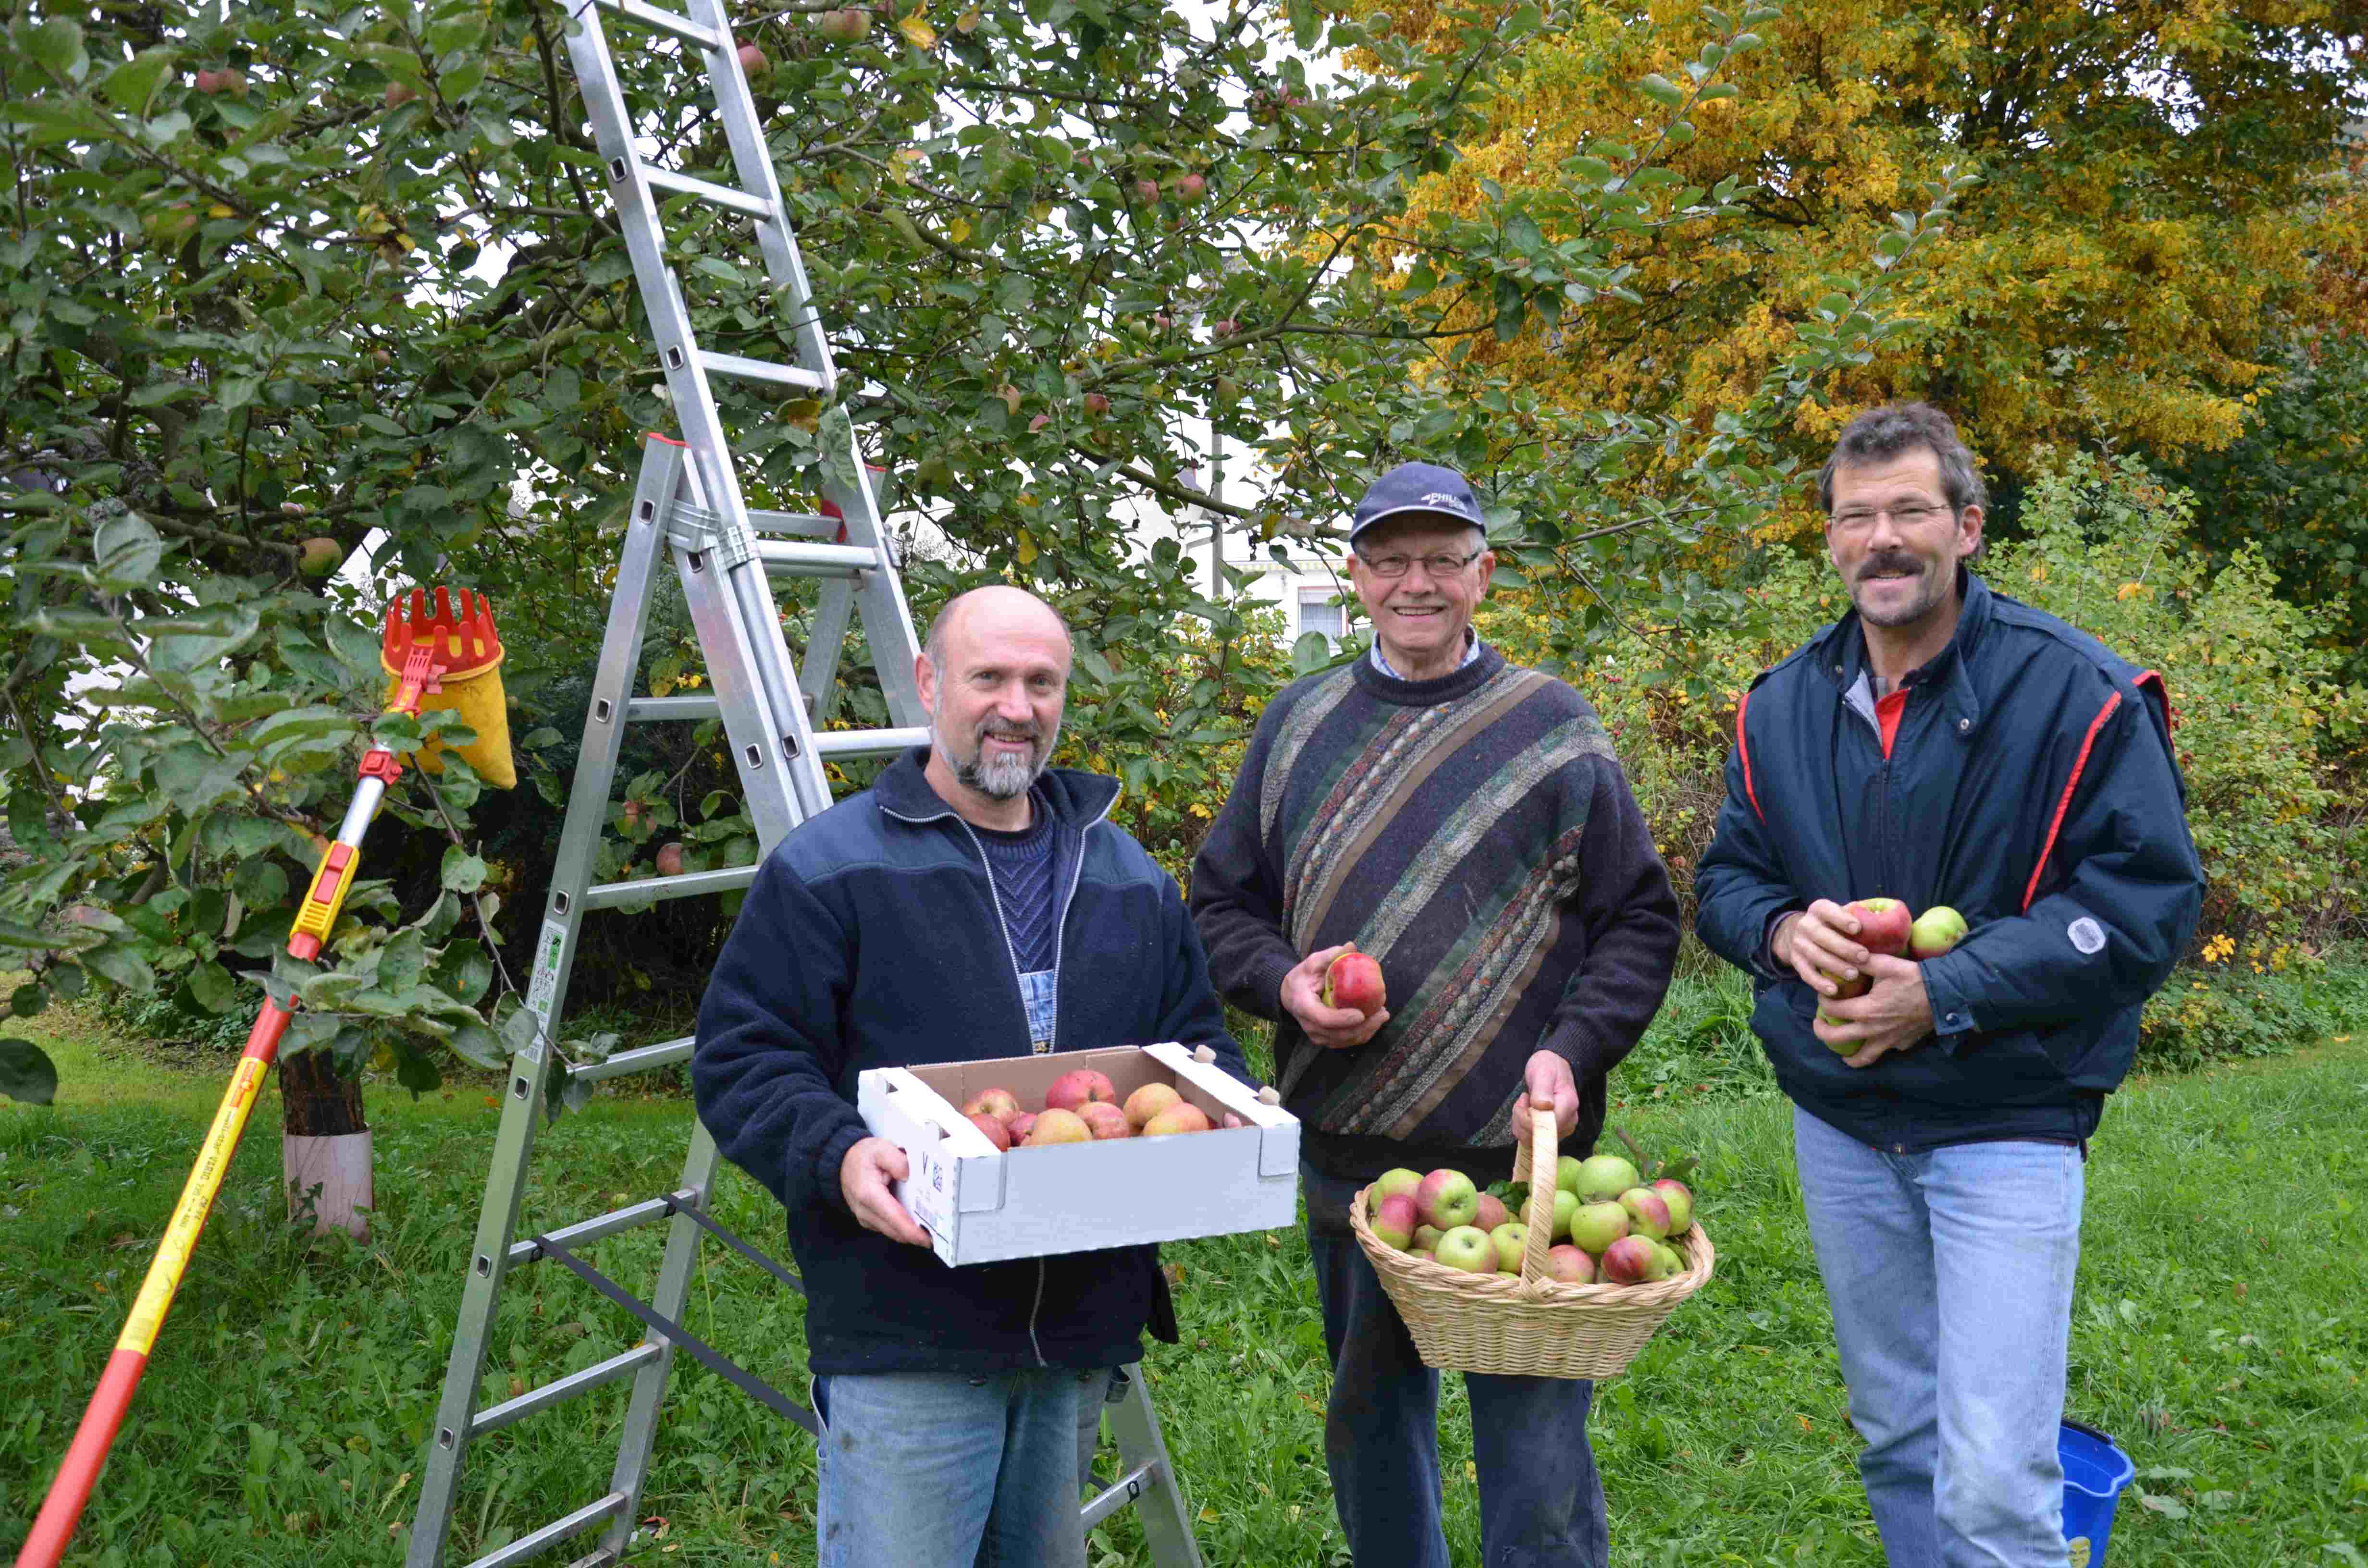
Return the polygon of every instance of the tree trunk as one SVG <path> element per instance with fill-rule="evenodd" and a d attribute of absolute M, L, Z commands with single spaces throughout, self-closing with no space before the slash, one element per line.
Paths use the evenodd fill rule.
<path fill-rule="evenodd" d="M 316 1235 L 338 1229 L 358 1239 L 367 1234 L 367 1211 L 372 1205 L 370 1137 L 365 1119 L 359 1078 L 339 1073 L 332 1051 L 316 1048 L 282 1060 L 279 1070 L 283 1113 L 283 1176 L 291 1219 L 312 1208 Z"/>

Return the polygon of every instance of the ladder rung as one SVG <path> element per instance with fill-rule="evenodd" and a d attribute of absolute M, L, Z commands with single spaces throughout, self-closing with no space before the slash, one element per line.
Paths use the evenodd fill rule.
<path fill-rule="evenodd" d="M 845 526 L 842 519 L 820 515 L 750 509 L 746 515 L 750 525 L 760 533 L 788 534 L 809 538 L 835 539 Z"/>
<path fill-rule="evenodd" d="M 471 1562 L 466 1568 L 512 1568 L 620 1513 L 628 1499 L 624 1493 L 613 1492 L 596 1502 L 586 1506 Z"/>
<path fill-rule="evenodd" d="M 643 1200 L 545 1233 L 549 1240 L 571 1250 L 670 1216 L 669 1200 L 677 1208 L 699 1202 L 698 1193 L 683 1188 L 667 1196 Z M 512 1242 L 507 1255 L 508 1266 L 515 1267 L 535 1260 L 537 1251 L 534 1239 Z"/>
<path fill-rule="evenodd" d="M 630 1374 L 663 1353 L 663 1346 L 645 1342 L 596 1364 L 477 1413 L 470 1423 L 472 1434 L 482 1434 L 504 1427 L 541 1410 L 566 1401 Z"/>
<path fill-rule="evenodd" d="M 757 866 L 751 865 L 596 885 L 586 889 L 580 899 L 580 907 L 590 911 L 649 900 L 663 901 L 720 893 L 746 887 L 754 881 Z"/>
<path fill-rule="evenodd" d="M 644 4 L 640 0 L 596 0 L 600 6 L 621 17 L 712 51 L 720 51 L 723 41 L 713 30 L 681 15 Z"/>
<path fill-rule="evenodd" d="M 816 753 L 823 757 L 863 757 L 894 756 L 916 746 L 929 744 L 930 731 L 924 726 L 892 729 L 819 732 L 814 737 Z"/>
<path fill-rule="evenodd" d="M 1087 1502 L 1081 1511 L 1081 1527 L 1088 1530 L 1102 1520 L 1137 1499 L 1156 1467 L 1156 1461 L 1145 1461 L 1121 1475 L 1108 1488 Z"/>
<path fill-rule="evenodd" d="M 696 1036 L 685 1037 L 616 1053 L 601 1062 L 586 1063 L 569 1069 L 569 1076 L 575 1081 L 589 1082 L 653 1070 L 688 1060 L 691 1054 Z"/>
<path fill-rule="evenodd" d="M 797 366 L 757 359 L 709 350 L 700 350 L 697 357 L 700 364 L 712 373 L 792 386 L 814 392 L 825 392 L 830 389 L 824 376 Z"/>
<path fill-rule="evenodd" d="M 627 699 L 626 719 L 628 722 L 694 721 L 717 716 L 721 711 L 719 700 L 712 696 L 637 698 Z"/>
<path fill-rule="evenodd" d="M 879 552 L 867 546 L 768 540 L 758 540 L 756 551 L 770 574 L 780 575 L 853 577 L 858 572 L 878 568 Z"/>
<path fill-rule="evenodd" d="M 768 220 L 775 215 L 771 202 L 746 191 L 643 164 L 641 170 L 647 183 L 663 189 L 696 196 L 714 205 L 761 220 Z M 611 176 L 620 175 L 621 160 L 611 160 Z"/>

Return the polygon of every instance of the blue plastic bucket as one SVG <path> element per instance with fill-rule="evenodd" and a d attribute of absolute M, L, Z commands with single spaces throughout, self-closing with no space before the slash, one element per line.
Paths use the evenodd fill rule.
<path fill-rule="evenodd" d="M 2067 1419 L 2060 1426 L 2058 1449 L 2065 1478 L 2062 1527 L 2068 1545 L 2070 1568 L 2099 1568 L 2104 1562 L 2112 1519 L 2121 1494 L 2135 1476 L 2135 1463 L 2104 1432 Z"/>

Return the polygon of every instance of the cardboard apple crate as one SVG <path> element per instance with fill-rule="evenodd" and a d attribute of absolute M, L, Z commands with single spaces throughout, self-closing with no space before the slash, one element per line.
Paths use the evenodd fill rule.
<path fill-rule="evenodd" d="M 859 1075 L 858 1109 L 869 1128 L 905 1150 L 911 1174 L 894 1187 L 897 1198 L 931 1235 L 937 1255 L 951 1267 L 1282 1227 L 1295 1224 L 1300 1131 L 1297 1119 L 1181 1044 L 1159 1043 L 962 1062 L 868 1070 Z M 1167 1083 L 1211 1118 L 1211 1131 L 999 1151 L 958 1108 L 986 1087 L 1008 1087 L 1030 1109 L 1038 1109 L 1056 1077 L 1080 1068 L 1098 1069 L 1110 1078 L 1121 1100 L 1148 1083 Z M 1228 1111 L 1243 1120 L 1240 1129 L 1222 1126 Z"/>

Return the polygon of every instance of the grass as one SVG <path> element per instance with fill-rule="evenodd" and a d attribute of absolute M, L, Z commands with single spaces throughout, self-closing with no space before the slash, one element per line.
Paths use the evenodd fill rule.
<path fill-rule="evenodd" d="M 2368 1019 L 2362 1030 L 2284 1057 L 2136 1084 L 2116 1097 L 2094 1153 L 2071 1366 L 2072 1413 L 2115 1434 L 2141 1468 L 2112 1536 L 2113 1564 L 2360 1563 L 2368 1552 L 2368 1311 L 2360 1194 L 2368 1191 Z M 410 1519 L 497 1110 L 473 1079 L 416 1102 L 384 1085 L 370 1090 L 381 1208 L 369 1243 L 306 1242 L 284 1220 L 268 1096 L 241 1153 L 69 1560 L 77 1564 L 329 1567 L 393 1561 Z M 1785 1108 L 1736 1038 L 1732 993 L 1709 981 L 1680 995 L 1616 1085 L 1617 1119 L 1650 1145 L 1700 1153 L 1704 1216 L 1723 1257 L 1718 1278 L 1672 1319 L 1627 1376 L 1603 1387 L 1595 1423 L 1620 1564 L 1877 1564 L 1824 1301 L 1799 1212 Z M 58 1058 L 63 1086 L 53 1108 L 0 1104 L 0 1542 L 13 1553 L 110 1348 L 226 1075 L 221 1061 L 171 1068 L 115 1045 L 86 1017 L 50 1013 L 25 1028 Z M 1156 1401 L 1212 1563 L 1345 1563 L 1322 1463 L 1322 1339 L 1302 1239 L 1280 1232 L 1171 1247 L 1186 1342 L 1148 1358 Z M 811 1444 L 686 1360 L 669 1399 L 637 1562 L 810 1563 Z M 605 1487 L 623 1399 L 611 1390 L 480 1442 L 451 1541 L 454 1563 L 568 1510 Z M 659 1190 L 675 1176 L 689 1111 L 681 1098 L 605 1098 L 543 1133 L 524 1223 L 552 1224 Z M 594 1361 L 633 1337 L 624 1318 L 562 1273 L 515 1274 L 484 1391 L 488 1401 Z M 689 1325 L 802 1397 L 800 1304 L 747 1265 L 712 1246 L 693 1288 Z M 1442 1430 L 1451 1537 L 1458 1562 L 1477 1560 L 1476 1503 L 1458 1380 L 1447 1379 Z M 720 1218 L 763 1246 L 781 1234 L 771 1200 L 734 1172 L 719 1187 Z M 596 1259 L 630 1288 L 652 1277 L 659 1237 L 645 1231 L 601 1244 Z M 1139 1535 L 1123 1513 L 1096 1532 L 1100 1563 L 1141 1562 Z"/>

